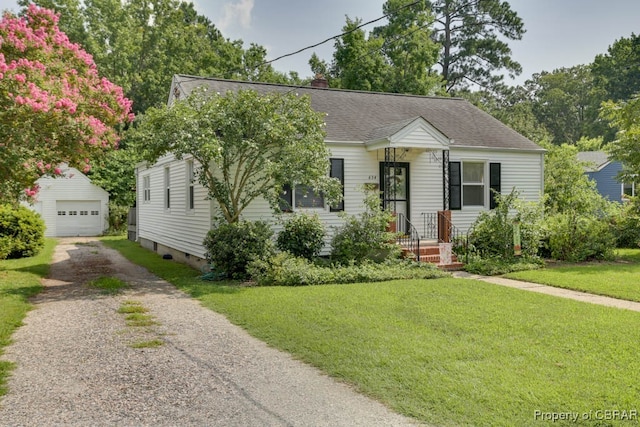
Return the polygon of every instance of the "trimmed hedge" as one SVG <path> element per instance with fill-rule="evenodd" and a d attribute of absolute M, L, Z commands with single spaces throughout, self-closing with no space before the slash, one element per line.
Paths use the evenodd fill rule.
<path fill-rule="evenodd" d="M 241 221 L 234 223 L 223 223 L 209 231 L 203 243 L 207 251 L 207 260 L 211 262 L 218 273 L 225 273 L 227 277 L 238 279 L 247 279 L 247 265 L 253 260 L 267 258 L 273 254 L 273 245 L 271 239 L 273 233 L 268 224 L 262 221 L 251 222 L 247 221 Z"/>

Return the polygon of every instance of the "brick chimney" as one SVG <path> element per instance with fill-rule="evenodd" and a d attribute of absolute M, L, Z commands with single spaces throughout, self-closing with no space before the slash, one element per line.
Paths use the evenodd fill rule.
<path fill-rule="evenodd" d="M 311 82 L 311 87 L 320 88 L 329 88 L 328 82 L 324 75 L 320 74 L 316 74 L 315 78 Z"/>

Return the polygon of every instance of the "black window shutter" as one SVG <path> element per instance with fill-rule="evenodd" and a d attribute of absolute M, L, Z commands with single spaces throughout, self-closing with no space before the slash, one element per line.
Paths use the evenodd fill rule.
<path fill-rule="evenodd" d="M 344 159 L 330 158 L 331 165 L 330 172 L 330 177 L 338 179 L 340 181 L 342 189 L 342 199 L 339 203 L 334 206 L 330 206 L 330 211 L 335 212 L 344 211 Z"/>
<path fill-rule="evenodd" d="M 496 193 L 499 194 L 501 193 L 501 163 L 490 163 L 490 181 L 489 183 L 491 191 L 490 192 L 490 209 L 494 209 L 497 205 L 496 200 Z"/>
<path fill-rule="evenodd" d="M 449 203 L 449 208 L 452 210 L 460 210 L 462 205 L 462 201 L 461 168 L 461 162 L 449 162 L 449 194 L 450 198 Z"/>
<path fill-rule="evenodd" d="M 281 210 L 284 212 L 292 212 L 293 200 L 293 196 L 292 187 L 289 183 L 282 186 L 282 191 L 280 195 L 279 205 Z"/>

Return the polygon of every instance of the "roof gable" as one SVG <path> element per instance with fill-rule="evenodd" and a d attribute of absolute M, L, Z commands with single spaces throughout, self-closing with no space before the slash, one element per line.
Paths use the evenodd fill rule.
<path fill-rule="evenodd" d="M 391 147 L 416 148 L 428 150 L 437 150 L 448 149 L 450 144 L 450 140 L 422 117 L 417 117 L 377 128 L 372 130 L 367 137 L 365 143 L 367 150 L 372 151 L 382 148 Z"/>
<path fill-rule="evenodd" d="M 180 75 L 176 75 L 172 84 L 169 103 L 175 99 L 187 96 L 197 87 L 204 86 L 215 93 L 223 94 L 229 91 L 252 89 L 260 93 L 264 93 L 276 91 L 284 93 L 294 92 L 299 95 L 309 95 L 314 110 L 326 113 L 326 140 L 333 142 L 363 142 L 374 140 L 378 133 L 392 137 L 392 131 L 403 123 L 408 124 L 417 118 L 421 118 L 429 125 L 423 129 L 433 136 L 439 133 L 450 141 L 450 146 L 461 147 L 537 151 L 544 152 L 544 149 L 462 98 L 434 97 L 307 87 L 299 87 L 283 85 L 235 81 Z"/>
<path fill-rule="evenodd" d="M 585 167 L 584 165 L 585 172 L 596 172 L 600 171 L 604 168 L 611 163 L 606 153 L 602 151 L 584 151 L 577 154 L 578 161 L 586 163 Z"/>

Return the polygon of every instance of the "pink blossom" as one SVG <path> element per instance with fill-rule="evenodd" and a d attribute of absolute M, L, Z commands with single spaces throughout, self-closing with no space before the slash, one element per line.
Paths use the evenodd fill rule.
<path fill-rule="evenodd" d="M 54 169 L 54 174 L 57 175 L 61 175 L 62 173 L 61 169 L 57 167 L 55 168 Z"/>

